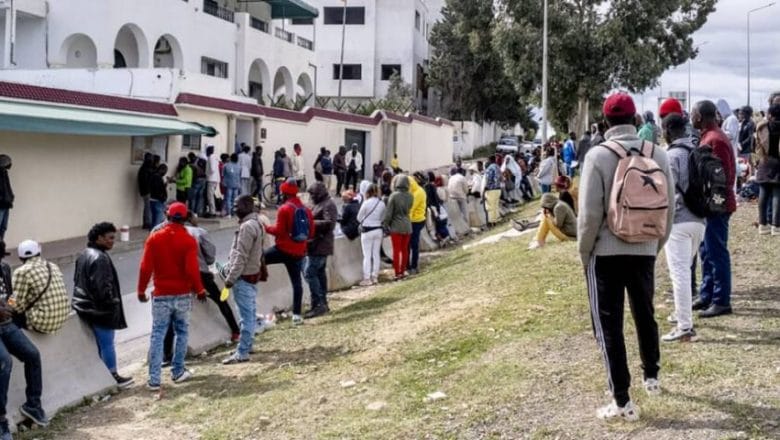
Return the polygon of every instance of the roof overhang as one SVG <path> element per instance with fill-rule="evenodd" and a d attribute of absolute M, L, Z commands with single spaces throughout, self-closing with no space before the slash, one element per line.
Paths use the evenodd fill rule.
<path fill-rule="evenodd" d="M 150 136 L 173 135 L 196 135 L 213 136 L 217 134 L 216 129 L 199 124 L 180 121 L 174 118 L 141 114 L 123 113 L 85 108 L 27 102 L 0 100 L 0 130 L 38 133 L 107 136 Z"/>
<path fill-rule="evenodd" d="M 302 0 L 261 0 L 266 3 L 270 4 L 272 9 L 271 14 L 272 19 L 299 19 L 314 18 L 318 17 L 319 13 L 318 9 Z M 241 0 L 244 2 L 251 2 L 254 0 Z"/>

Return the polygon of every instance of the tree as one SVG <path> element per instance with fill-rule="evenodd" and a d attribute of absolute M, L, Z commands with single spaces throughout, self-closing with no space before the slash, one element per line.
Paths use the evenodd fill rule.
<path fill-rule="evenodd" d="M 550 118 L 556 126 L 583 133 L 588 107 L 601 100 L 603 95 L 614 88 L 623 88 L 633 93 L 656 85 L 661 74 L 670 67 L 680 65 L 696 55 L 690 35 L 701 27 L 715 7 L 716 0 L 645 0 L 641 2 L 632 0 L 549 0 L 548 20 L 549 32 L 549 70 L 548 109 Z M 500 11 L 495 33 L 496 45 L 504 60 L 507 73 L 522 94 L 530 89 L 537 100 L 540 90 L 542 63 L 542 30 L 543 20 L 542 1 L 514 0 L 498 0 Z"/>
<path fill-rule="evenodd" d="M 385 97 L 385 100 L 392 110 L 396 111 L 399 109 L 413 109 L 415 99 L 413 90 L 411 85 L 404 82 L 398 71 L 394 71 L 389 80 L 388 90 Z"/>
<path fill-rule="evenodd" d="M 493 43 L 493 30 L 496 18 L 492 0 L 448 0 L 442 11 L 443 19 L 432 28 L 430 42 L 434 50 L 430 65 L 430 81 L 442 94 L 442 106 L 448 118 L 456 120 L 494 121 L 506 126 L 520 122 L 525 128 L 533 125 L 527 106 L 521 100 L 517 89 L 510 81 L 505 72 L 503 62 Z"/>

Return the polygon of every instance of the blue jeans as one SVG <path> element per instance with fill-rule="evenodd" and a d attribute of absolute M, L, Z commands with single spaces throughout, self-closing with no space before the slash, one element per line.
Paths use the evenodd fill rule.
<path fill-rule="evenodd" d="M 8 389 L 13 365 L 11 356 L 15 357 L 24 364 L 24 368 L 26 384 L 26 406 L 34 408 L 41 408 L 42 379 L 41 360 L 40 355 L 36 347 L 16 325 L 9 323 L 0 326 L 0 421 L 5 421 Z"/>
<path fill-rule="evenodd" d="M 780 227 L 780 184 L 773 184 L 760 184 L 760 193 L 758 201 L 759 209 L 759 223 L 762 225 L 771 225 L 776 227 Z"/>
<path fill-rule="evenodd" d="M 193 212 L 199 215 L 203 214 L 205 202 L 204 201 L 206 181 L 203 177 L 198 179 L 194 179 L 189 194 L 189 209 Z"/>
<path fill-rule="evenodd" d="M 10 208 L 0 209 L 0 240 L 4 240 L 4 236 L 7 229 L 10 212 Z"/>
<path fill-rule="evenodd" d="M 237 349 L 238 358 L 246 359 L 251 351 L 254 340 L 255 327 L 256 323 L 256 303 L 257 293 L 256 286 L 241 279 L 240 278 L 232 288 L 232 291 L 239 313 L 240 337 Z"/>
<path fill-rule="evenodd" d="M 142 196 L 143 204 L 143 210 L 142 223 L 143 227 L 151 229 L 152 216 L 150 204 L 150 196 L 148 195 Z"/>
<path fill-rule="evenodd" d="M 543 194 L 550 193 L 552 188 L 552 185 L 546 184 L 540 184 L 540 187 L 541 191 Z"/>
<path fill-rule="evenodd" d="M 412 231 L 410 241 L 410 257 L 409 262 L 407 270 L 418 269 L 419 257 L 419 248 L 420 236 L 422 231 L 425 227 L 425 221 L 422 222 L 412 223 Z"/>
<path fill-rule="evenodd" d="M 97 342 L 99 355 L 110 372 L 115 374 L 117 371 L 117 366 L 115 346 L 114 338 L 115 334 L 115 330 L 102 327 L 93 324 L 91 326 Z"/>
<path fill-rule="evenodd" d="M 732 291 L 731 268 L 730 254 L 728 248 L 729 222 L 731 214 L 722 214 L 707 219 L 704 240 L 700 248 L 700 255 L 702 262 L 702 280 L 700 290 L 700 300 L 706 304 L 712 303 L 722 306 L 730 306 L 730 300 Z"/>
<path fill-rule="evenodd" d="M 239 196 L 240 188 L 226 188 L 226 192 L 224 201 L 224 205 L 223 209 L 226 215 L 232 215 L 234 206 L 235 199 Z"/>
<path fill-rule="evenodd" d="M 311 294 L 311 306 L 313 309 L 321 306 L 327 306 L 327 286 L 328 288 L 326 269 L 327 256 L 307 256 L 305 263 L 304 276 L 310 288 Z"/>
<path fill-rule="evenodd" d="M 152 310 L 153 320 L 149 354 L 149 383 L 158 386 L 161 382 L 161 366 L 163 358 L 163 349 L 165 336 L 169 326 L 172 322 L 175 334 L 175 345 L 172 363 L 172 376 L 176 377 L 182 374 L 184 370 L 184 363 L 187 350 L 188 327 L 192 305 L 192 298 L 190 294 L 154 297 L 152 301 Z"/>
<path fill-rule="evenodd" d="M 152 218 L 151 223 L 152 228 L 162 223 L 164 220 L 165 202 L 152 199 L 150 201 L 150 206 L 151 214 Z"/>

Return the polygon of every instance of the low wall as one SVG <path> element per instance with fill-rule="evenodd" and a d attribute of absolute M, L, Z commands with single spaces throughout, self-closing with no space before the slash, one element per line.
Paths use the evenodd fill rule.
<path fill-rule="evenodd" d="M 85 397 L 100 394 L 116 387 L 116 383 L 99 356 L 97 346 L 91 329 L 73 314 L 56 334 L 48 335 L 25 331 L 26 335 L 37 348 L 41 356 L 43 385 L 42 405 L 49 418 L 53 417 L 59 410 L 82 403 Z M 14 357 L 6 410 L 10 425 L 14 427 L 23 420 L 18 410 L 26 401 L 25 391 L 26 385 L 23 364 Z"/>

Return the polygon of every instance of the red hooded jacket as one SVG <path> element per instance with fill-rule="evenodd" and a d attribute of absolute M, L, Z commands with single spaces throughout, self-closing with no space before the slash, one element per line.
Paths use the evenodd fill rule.
<path fill-rule="evenodd" d="M 307 242 L 295 242 L 291 237 L 294 220 L 295 212 L 297 208 L 302 207 L 306 209 L 310 224 L 309 231 L 309 240 L 314 238 L 315 227 L 312 213 L 310 209 L 306 208 L 298 197 L 290 197 L 278 210 L 275 224 L 266 227 L 266 232 L 275 236 L 275 244 L 277 249 L 287 254 L 297 257 L 302 257 L 306 256 L 307 250 Z"/>
<path fill-rule="evenodd" d="M 198 262 L 198 246 L 196 240 L 191 236 L 183 225 L 175 223 L 169 223 L 157 232 L 152 233 L 146 241 L 140 267 L 140 271 L 137 292 L 139 296 L 144 294 L 153 274 L 154 277 L 154 296 L 188 295 L 194 293 L 199 294 L 205 290 L 202 284 Z"/>

